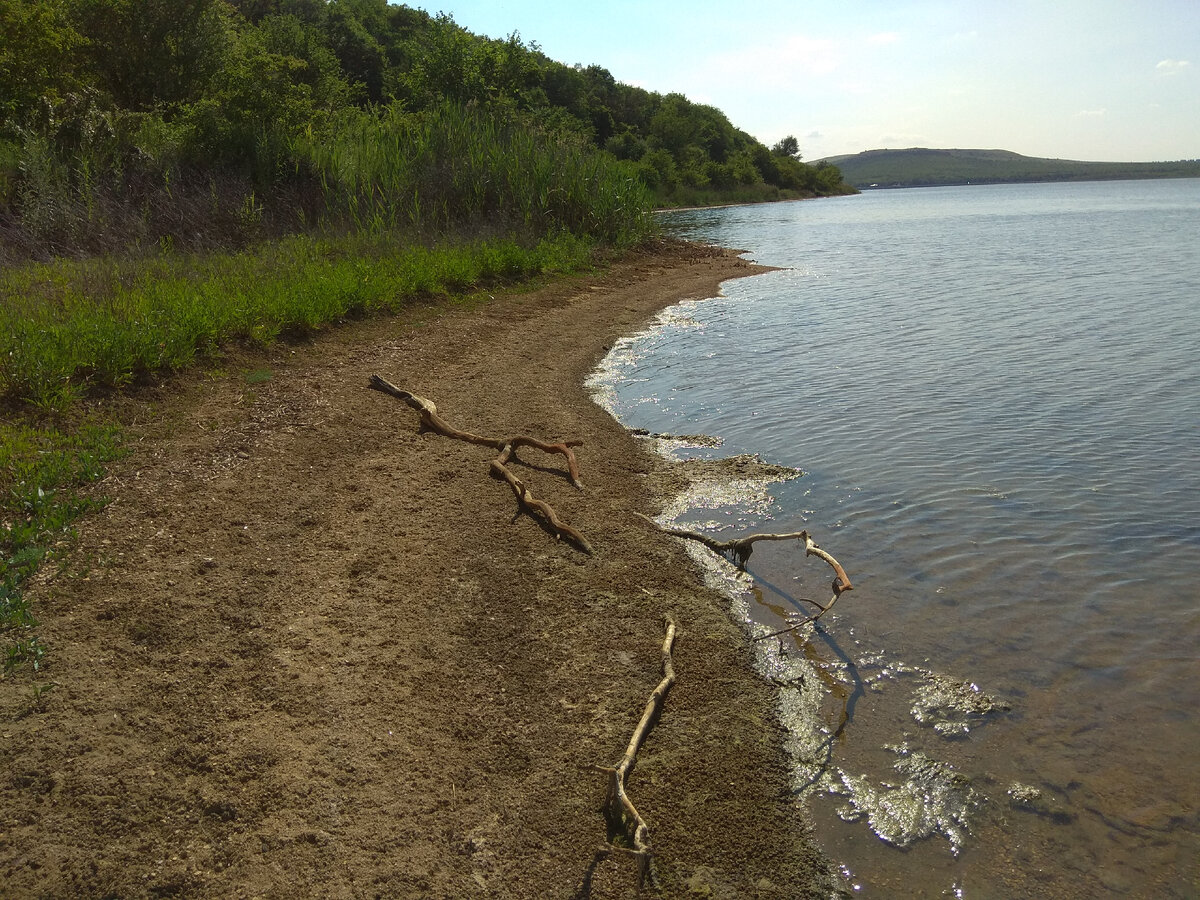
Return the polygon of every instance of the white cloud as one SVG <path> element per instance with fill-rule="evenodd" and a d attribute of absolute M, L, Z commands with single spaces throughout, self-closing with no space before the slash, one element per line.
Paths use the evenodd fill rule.
<path fill-rule="evenodd" d="M 820 131 L 814 130 L 805 135 L 805 140 L 819 140 L 823 139 L 823 135 Z"/>
<path fill-rule="evenodd" d="M 1185 69 L 1191 65 L 1189 61 L 1172 59 L 1168 58 L 1158 62 L 1155 68 L 1162 74 L 1173 74 Z"/>
<path fill-rule="evenodd" d="M 1097 108 L 1099 109 L 1083 110 L 1078 111 L 1075 115 L 1078 118 L 1098 118 L 1107 115 L 1107 108 Z"/>

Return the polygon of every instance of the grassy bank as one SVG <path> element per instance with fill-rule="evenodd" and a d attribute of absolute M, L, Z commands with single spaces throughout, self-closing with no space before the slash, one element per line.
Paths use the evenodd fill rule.
<path fill-rule="evenodd" d="M 37 674 L 46 650 L 37 637 L 36 618 L 23 589 L 42 563 L 70 543 L 73 521 L 105 502 L 79 490 L 103 475 L 105 464 L 121 453 L 121 428 L 99 403 L 85 418 L 81 402 L 218 357 L 230 345 L 266 346 L 282 337 L 298 337 L 352 317 L 396 313 L 409 304 L 590 267 L 596 244 L 565 232 L 533 242 L 507 238 L 445 240 L 429 246 L 386 231 L 341 237 L 295 236 L 235 254 L 169 255 L 147 258 L 100 258 L 29 265 L 0 272 L 0 542 L 0 645 L 5 675 L 23 666 Z"/>
<path fill-rule="evenodd" d="M 772 185 L 759 184 L 721 190 L 714 190 L 681 186 L 674 191 L 668 198 L 659 198 L 663 208 L 682 208 L 705 207 L 809 199 L 819 196 L 828 196 L 855 193 L 851 188 L 840 189 L 834 188 L 824 189 L 820 195 L 808 190 L 780 188 Z"/>
<path fill-rule="evenodd" d="M 433 247 L 399 242 L 390 234 L 365 234 L 339 239 L 302 236 L 288 238 L 240 253 L 130 260 L 97 259 L 32 265 L 0 273 L 0 399 L 43 410 L 63 410 L 85 393 L 123 387 L 149 374 L 179 370 L 231 340 L 262 346 L 284 333 L 301 334 L 346 317 L 397 311 L 414 298 L 450 294 L 579 268 L 590 259 L 593 243 L 564 233 L 525 245 L 512 238 L 452 242 Z"/>
<path fill-rule="evenodd" d="M 283 124 L 266 110 L 229 132 L 231 104 L 199 107 L 171 121 L 106 108 L 94 98 L 82 97 L 58 119 L 12 132 L 19 140 L 5 145 L 20 176 L 0 189 L 0 305 L 0 634 L 7 672 L 26 661 L 39 665 L 43 652 L 23 589 L 43 561 L 69 539 L 71 522 L 101 501 L 86 498 L 77 488 L 101 476 L 105 462 L 119 452 L 120 432 L 103 403 L 88 403 L 91 418 L 83 422 L 81 399 L 92 401 L 219 355 L 230 344 L 261 348 L 284 336 L 300 336 L 348 318 L 397 312 L 407 304 L 572 271 L 590 265 L 595 250 L 633 247 L 655 231 L 650 194 L 632 167 L 575 135 L 533 127 L 530 118 L 481 104 L 432 99 L 415 113 L 402 105 L 334 105 L 319 117 Z"/>

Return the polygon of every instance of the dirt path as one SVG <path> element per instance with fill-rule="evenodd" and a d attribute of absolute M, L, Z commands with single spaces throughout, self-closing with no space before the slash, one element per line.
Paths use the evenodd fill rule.
<path fill-rule="evenodd" d="M 632 515 L 652 508 L 644 475 L 659 465 L 590 400 L 580 384 L 611 342 L 672 301 L 715 294 L 719 281 L 749 271 L 740 259 L 692 247 L 634 259 L 605 272 L 475 306 L 352 325 L 302 347 L 280 347 L 267 360 L 227 361 L 228 377 L 198 377 L 140 401 L 135 451 L 100 489 L 118 500 L 87 522 L 65 573 L 45 579 L 34 594 L 52 664 L 38 679 L 57 682 L 42 711 L 32 711 L 29 679 L 0 682 L 0 881 L 4 897 L 623 897 L 635 894 L 635 864 L 627 855 L 596 856 L 605 841 L 604 776 L 588 766 L 616 763 L 657 680 L 664 613 L 678 620 L 677 683 L 630 779 L 630 794 L 649 823 L 665 895 L 815 897 L 823 868 L 788 791 L 767 688 L 750 673 L 743 638 L 680 548 Z M 582 494 L 569 485 L 559 458 L 527 453 L 519 475 L 596 545 L 590 559 L 522 516 L 506 486 L 487 477 L 491 451 L 416 431 L 416 414 L 364 385 L 374 372 L 435 401 L 450 423 L 480 433 L 581 439 Z"/>

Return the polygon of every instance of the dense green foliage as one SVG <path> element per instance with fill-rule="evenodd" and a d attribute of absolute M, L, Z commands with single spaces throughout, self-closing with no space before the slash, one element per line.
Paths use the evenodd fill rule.
<path fill-rule="evenodd" d="M 758 198 L 836 193 L 845 190 L 836 169 L 800 163 L 794 139 L 771 150 L 732 126 L 718 109 L 616 83 L 606 69 L 558 64 L 517 36 L 495 41 L 471 35 L 447 17 L 373 0 L 0 0 L 0 245 L 9 259 L 60 253 L 98 253 L 133 247 L 228 246 L 321 226 L 522 229 L 537 234 L 559 227 L 606 242 L 637 240 L 644 231 L 643 213 L 651 201 L 630 179 L 646 184 L 660 205 L 725 193 Z"/>
<path fill-rule="evenodd" d="M 878 187 L 906 187 L 967 184 L 1041 182 L 1186 177 L 1200 177 L 1200 160 L 1151 163 L 1091 162 L 1028 157 L 1007 151 L 995 150 L 946 150 L 914 148 L 901 150 L 873 150 L 854 155 L 833 158 L 847 181 L 859 188 Z"/>

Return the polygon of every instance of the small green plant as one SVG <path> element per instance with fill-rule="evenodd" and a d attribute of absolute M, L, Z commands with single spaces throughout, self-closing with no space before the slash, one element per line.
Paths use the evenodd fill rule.
<path fill-rule="evenodd" d="M 50 682 L 40 685 L 34 684 L 31 690 L 31 711 L 37 712 L 41 712 L 45 711 L 47 698 L 48 694 L 57 687 L 57 682 Z"/>
<path fill-rule="evenodd" d="M 19 640 L 5 648 L 4 670 L 6 674 L 26 663 L 30 664 L 34 672 L 40 671 L 46 652 L 45 648 L 40 642 L 37 636 Z M 30 626 L 36 625 L 36 621 L 29 617 Z"/>
<path fill-rule="evenodd" d="M 237 213 L 238 222 L 246 232 L 253 232 L 262 226 L 264 214 L 264 207 L 256 198 L 255 194 L 252 190 L 244 199 Z"/>
<path fill-rule="evenodd" d="M 57 429 L 5 422 L 0 424 L 0 643 L 5 675 L 27 663 L 36 671 L 40 669 L 47 650 L 34 632 L 37 625 L 23 588 L 45 559 L 70 542 L 74 535 L 70 524 L 81 515 L 102 505 L 104 500 L 80 495 L 76 489 L 102 476 L 105 464 L 120 454 L 120 430 L 114 425 L 83 425 L 68 433 Z"/>

